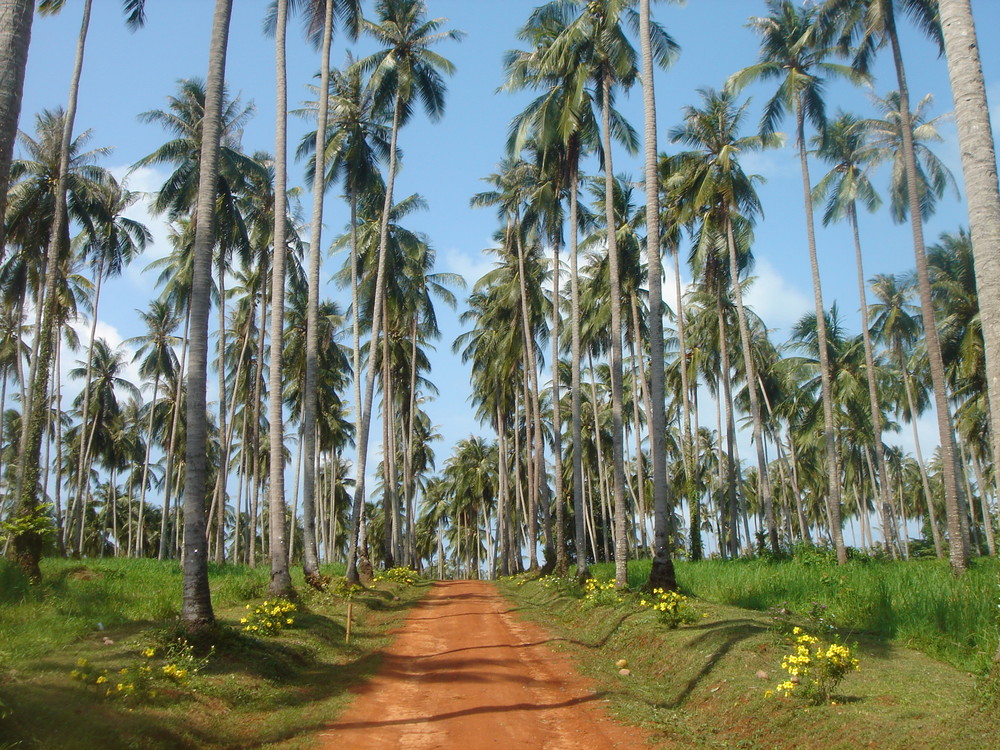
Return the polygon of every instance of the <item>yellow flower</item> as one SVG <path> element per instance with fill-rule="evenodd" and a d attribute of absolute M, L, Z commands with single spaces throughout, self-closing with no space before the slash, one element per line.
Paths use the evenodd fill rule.
<path fill-rule="evenodd" d="M 146 658 L 152 658 L 155 654 L 155 648 L 150 647 L 143 650 L 142 655 Z"/>

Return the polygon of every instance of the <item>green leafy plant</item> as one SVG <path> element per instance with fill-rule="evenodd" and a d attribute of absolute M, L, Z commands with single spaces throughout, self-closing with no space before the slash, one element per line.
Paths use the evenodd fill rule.
<path fill-rule="evenodd" d="M 245 605 L 250 614 L 240 619 L 243 632 L 257 636 L 274 636 L 287 626 L 294 624 L 294 618 L 292 614 L 297 611 L 296 605 L 288 600 L 279 598 L 274 600 L 266 600 L 255 607 L 251 605 Z"/>

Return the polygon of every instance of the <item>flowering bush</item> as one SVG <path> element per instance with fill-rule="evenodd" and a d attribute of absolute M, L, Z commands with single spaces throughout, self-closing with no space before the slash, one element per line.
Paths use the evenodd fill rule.
<path fill-rule="evenodd" d="M 688 598 L 675 591 L 653 588 L 651 599 L 640 599 L 640 606 L 652 608 L 657 614 L 659 621 L 672 630 L 682 624 L 689 624 L 697 620 L 697 612 L 690 604 Z"/>
<path fill-rule="evenodd" d="M 583 604 L 586 606 L 615 606 L 623 602 L 623 598 L 614 581 L 602 581 L 592 578 L 588 578 L 584 584 L 584 591 Z"/>
<path fill-rule="evenodd" d="M 552 574 L 540 577 L 538 581 L 541 585 L 547 589 L 553 590 L 562 594 L 578 597 L 580 597 L 583 593 L 577 579 L 571 576 L 560 576 Z"/>
<path fill-rule="evenodd" d="M 832 692 L 850 671 L 860 669 L 859 660 L 854 656 L 850 647 L 837 643 L 827 643 L 797 627 L 793 630 L 795 651 L 783 658 L 781 667 L 788 673 L 789 678 L 777 686 L 776 690 L 786 696 L 799 695 L 814 704 L 830 702 Z"/>
<path fill-rule="evenodd" d="M 407 585 L 414 585 L 417 580 L 417 576 L 415 572 L 407 567 L 397 566 L 384 571 L 373 578 L 374 582 L 380 582 L 384 581 L 392 583 Z"/>
<path fill-rule="evenodd" d="M 247 604 L 246 609 L 251 612 L 245 617 L 240 619 L 243 631 L 256 636 L 270 636 L 277 635 L 284 627 L 292 625 L 294 621 L 292 615 L 297 609 L 295 604 L 285 599 L 276 599 L 272 601 L 266 600 L 256 607 Z"/>

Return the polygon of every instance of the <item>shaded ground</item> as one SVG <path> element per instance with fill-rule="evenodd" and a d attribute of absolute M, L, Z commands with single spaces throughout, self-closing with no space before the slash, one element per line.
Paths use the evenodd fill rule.
<path fill-rule="evenodd" d="M 576 672 L 568 655 L 554 653 L 546 644 L 549 638 L 538 626 L 517 620 L 492 584 L 478 581 L 436 582 L 426 598 L 412 610 L 394 643 L 384 653 L 383 664 L 376 676 L 355 690 L 357 698 L 337 722 L 321 733 L 320 747 L 425 750 L 436 748 L 543 748 L 547 750 L 567 750 L 635 747 L 645 742 L 641 731 L 616 725 L 605 715 L 602 694 Z"/>

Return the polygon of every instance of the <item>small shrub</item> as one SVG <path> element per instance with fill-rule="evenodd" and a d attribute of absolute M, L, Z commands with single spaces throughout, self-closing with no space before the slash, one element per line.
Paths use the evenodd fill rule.
<path fill-rule="evenodd" d="M 353 599 L 355 595 L 364 591 L 364 587 L 359 584 L 348 582 L 346 578 L 342 577 L 334 577 L 331 581 L 326 590 L 330 595 L 349 601 Z"/>
<path fill-rule="evenodd" d="M 657 614 L 659 621 L 671 630 L 682 624 L 689 624 L 695 622 L 698 618 L 696 610 L 691 606 L 687 597 L 674 591 L 655 588 L 652 592 L 653 596 L 650 600 L 644 599 L 640 600 L 640 606 L 652 608 Z"/>
<path fill-rule="evenodd" d="M 795 626 L 794 613 L 786 600 L 780 604 L 771 606 L 768 610 L 768 614 L 769 630 L 774 634 L 783 638 L 791 634 Z"/>
<path fill-rule="evenodd" d="M 278 598 L 272 601 L 266 600 L 257 606 L 246 605 L 246 609 L 250 612 L 246 617 L 239 619 L 245 633 L 257 636 L 274 636 L 287 626 L 294 624 L 294 619 L 292 615 L 297 609 L 295 604 L 287 600 Z"/>
<path fill-rule="evenodd" d="M 622 596 L 614 581 L 603 581 L 593 578 L 589 578 L 584 583 L 583 589 L 584 589 L 583 605 L 588 607 L 601 606 L 617 606 L 623 602 Z"/>
<path fill-rule="evenodd" d="M 555 591 L 561 594 L 579 598 L 583 596 L 583 592 L 576 578 L 571 576 L 560 576 L 551 574 L 539 578 L 538 581 L 544 588 Z"/>
<path fill-rule="evenodd" d="M 418 578 L 417 574 L 412 570 L 408 568 L 400 566 L 396 566 L 380 573 L 375 576 L 373 582 L 386 582 L 400 584 L 409 586 L 413 585 L 417 582 Z"/>
<path fill-rule="evenodd" d="M 833 691 L 850 671 L 860 669 L 859 660 L 854 657 L 851 647 L 838 643 L 829 643 L 796 627 L 793 631 L 795 651 L 783 657 L 781 667 L 788 673 L 789 678 L 777 686 L 776 691 L 787 696 L 799 696 L 816 705 L 830 702 Z"/>

